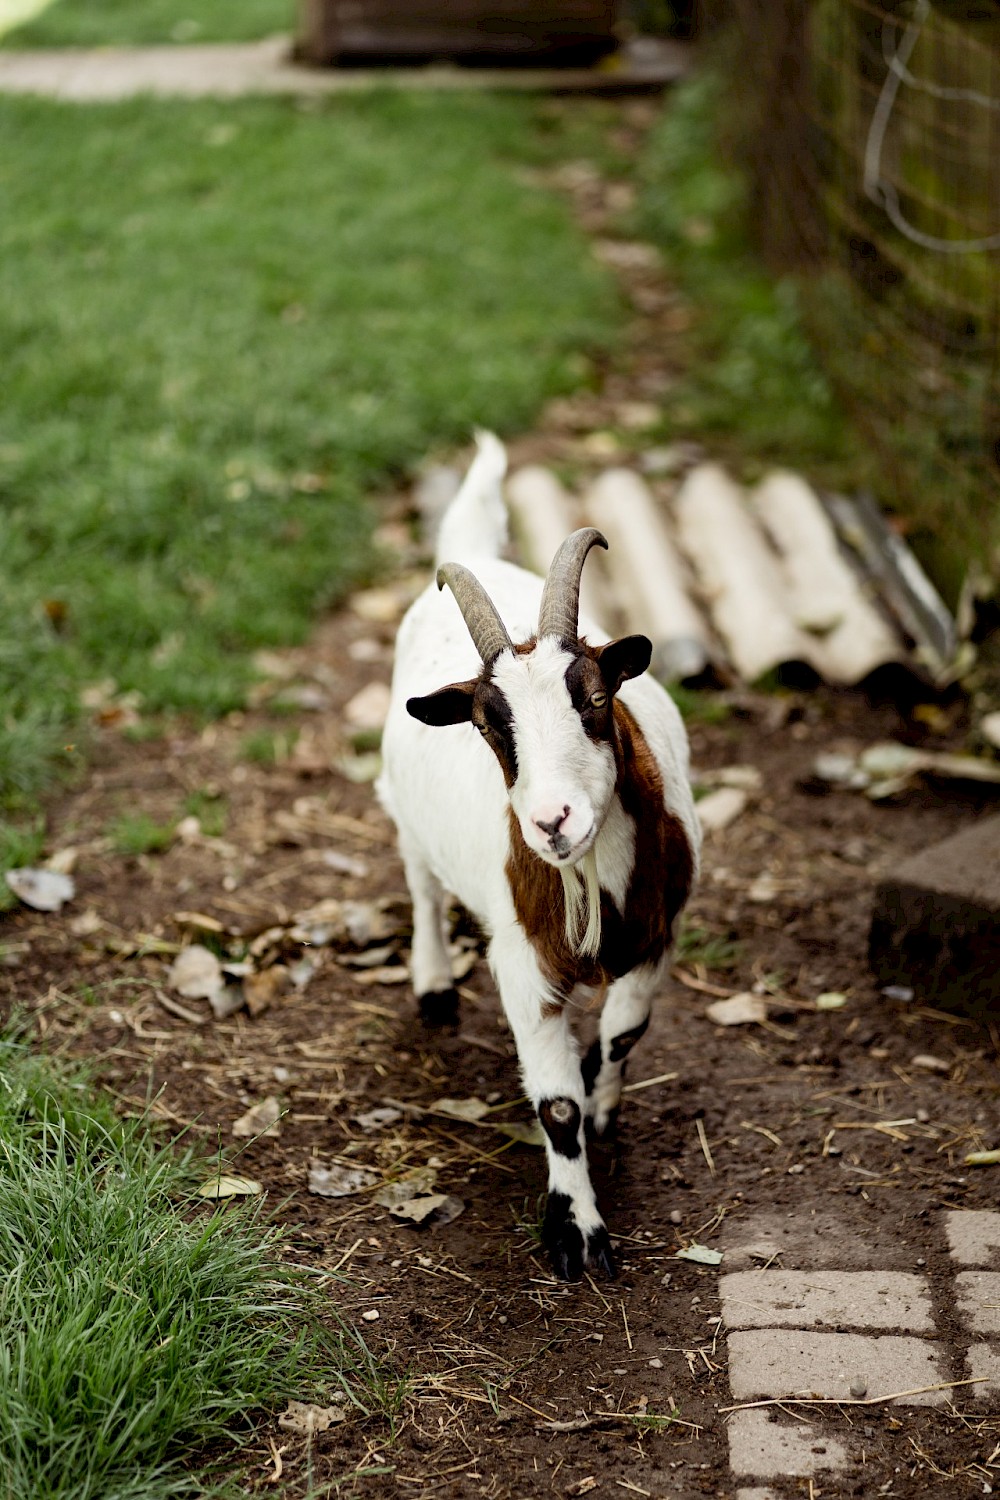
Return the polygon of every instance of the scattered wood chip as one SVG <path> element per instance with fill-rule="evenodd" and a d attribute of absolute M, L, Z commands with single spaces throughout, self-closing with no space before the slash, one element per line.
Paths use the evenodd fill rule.
<path fill-rule="evenodd" d="M 830 1011 L 839 1009 L 845 1006 L 847 1002 L 847 995 L 841 992 L 823 992 L 816 997 L 815 1002 L 816 1009 L 822 1011 Z"/>
<path fill-rule="evenodd" d="M 723 1252 L 695 1243 L 676 1253 L 675 1258 L 711 1266 L 717 1266 L 722 1262 Z"/>
<path fill-rule="evenodd" d="M 986 1150 L 988 1151 L 973 1152 L 966 1155 L 964 1161 L 966 1165 L 975 1166 L 984 1166 L 1000 1164 L 1000 1150 Z"/>
<path fill-rule="evenodd" d="M 748 992 L 737 994 L 725 999 L 715 1001 L 706 1008 L 706 1016 L 717 1025 L 725 1027 L 749 1024 L 760 1024 L 767 1019 L 767 1006 L 765 997 Z"/>
<path fill-rule="evenodd" d="M 926 1071 L 942 1074 L 949 1074 L 952 1066 L 945 1060 L 930 1054 L 918 1054 L 911 1059 L 910 1066 Z"/>
<path fill-rule="evenodd" d="M 103 920 L 95 910 L 89 908 L 88 910 L 69 920 L 69 930 L 74 936 L 81 937 L 94 936 L 104 925 Z"/>
<path fill-rule="evenodd" d="M 263 1190 L 261 1184 L 253 1179 L 233 1174 L 220 1173 L 211 1177 L 196 1190 L 196 1196 L 208 1199 L 221 1199 L 233 1197 L 259 1195 Z"/>
<path fill-rule="evenodd" d="M 404 964 L 384 965 L 371 969 L 352 970 L 352 977 L 356 983 L 370 986 L 379 985 L 389 986 L 407 983 L 411 977 L 408 967 Z"/>
<path fill-rule="evenodd" d="M 220 935 L 225 933 L 227 929 L 223 922 L 210 915 L 198 912 L 186 911 L 178 911 L 173 914 L 174 921 L 180 928 Z"/>
<path fill-rule="evenodd" d="M 279 1134 L 279 1120 L 282 1112 L 279 1100 L 273 1096 L 269 1096 L 250 1107 L 232 1126 L 232 1135 L 242 1138 L 254 1138 L 262 1135 L 275 1136 Z"/>
<path fill-rule="evenodd" d="M 360 879 L 366 877 L 369 872 L 369 866 L 364 860 L 335 850 L 325 850 L 322 854 L 322 863 L 336 872 Z"/>
<path fill-rule="evenodd" d="M 362 1114 L 351 1117 L 365 1132 L 370 1132 L 380 1130 L 399 1121 L 403 1118 L 403 1113 L 400 1109 L 389 1106 L 375 1108 Z"/>
<path fill-rule="evenodd" d="M 319 1196 L 336 1198 L 354 1195 L 374 1186 L 379 1180 L 377 1174 L 365 1168 L 346 1168 L 335 1164 L 327 1169 L 313 1162 L 309 1167 L 308 1180 L 308 1191 Z"/>
<path fill-rule="evenodd" d="M 588 1476 L 568 1486 L 563 1493 L 570 1497 L 580 1497 L 592 1492 L 598 1487 L 598 1480 L 593 1476 Z"/>
<path fill-rule="evenodd" d="M 307 1436 L 327 1431 L 331 1426 L 346 1421 L 348 1412 L 340 1406 L 321 1407 L 317 1405 L 290 1400 L 288 1407 L 278 1418 L 278 1425 L 283 1429 L 300 1435 Z"/>
<path fill-rule="evenodd" d="M 58 871 L 25 867 L 7 870 L 5 878 L 8 886 L 21 902 L 35 910 L 45 912 L 56 912 L 75 896 L 75 883 L 69 875 Z"/>
<path fill-rule="evenodd" d="M 45 862 L 44 868 L 51 872 L 66 875 L 72 875 L 78 862 L 81 850 L 78 846 L 67 846 L 54 852 Z"/>

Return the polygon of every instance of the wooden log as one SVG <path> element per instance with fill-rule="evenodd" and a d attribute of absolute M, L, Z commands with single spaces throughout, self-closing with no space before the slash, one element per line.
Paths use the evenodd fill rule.
<path fill-rule="evenodd" d="M 671 537 L 664 518 L 644 481 L 631 470 L 619 468 L 606 470 L 587 491 L 585 505 L 589 520 L 603 532 L 609 543 L 608 565 L 618 598 L 631 627 L 648 635 L 654 644 L 654 670 L 669 680 L 683 680 L 701 676 L 712 658 L 712 640 L 705 619 L 692 601 L 690 576 Z"/>
<path fill-rule="evenodd" d="M 552 471 L 532 464 L 510 474 L 506 484 L 506 495 L 521 556 L 525 565 L 542 575 L 546 574 L 553 557 L 565 537 L 582 524 L 578 508 Z M 590 556 L 582 576 L 580 596 L 581 614 L 603 628 L 613 621 L 613 607 L 600 565 L 602 557 L 594 551 Z"/>
<path fill-rule="evenodd" d="M 904 654 L 902 640 L 868 599 L 862 580 L 843 555 L 833 527 L 817 495 L 799 475 L 786 471 L 773 471 L 751 493 L 751 504 L 780 554 L 787 587 L 787 599 L 794 623 L 810 638 L 810 661 L 827 681 L 854 685 L 883 665 L 901 660 Z"/>
<path fill-rule="evenodd" d="M 788 604 L 786 583 L 779 561 L 744 500 L 743 490 L 717 465 L 705 463 L 692 470 L 684 480 L 675 503 L 678 541 L 693 567 L 716 630 L 723 639 L 735 669 L 749 683 L 777 667 L 790 662 L 811 662 L 810 639 L 796 626 Z"/>

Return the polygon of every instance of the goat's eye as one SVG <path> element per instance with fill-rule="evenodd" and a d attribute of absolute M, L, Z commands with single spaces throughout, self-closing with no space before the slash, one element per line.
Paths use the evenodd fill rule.
<path fill-rule="evenodd" d="M 489 732 L 489 726 L 484 723 L 476 723 L 475 726 L 481 735 L 487 736 Z"/>
<path fill-rule="evenodd" d="M 599 709 L 604 707 L 607 702 L 607 693 L 600 690 L 592 694 L 589 701 L 592 708 Z"/>

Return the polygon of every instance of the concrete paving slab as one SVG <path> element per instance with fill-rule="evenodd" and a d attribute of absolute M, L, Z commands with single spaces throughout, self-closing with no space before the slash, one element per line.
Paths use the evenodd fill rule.
<path fill-rule="evenodd" d="M 976 1343 L 969 1348 L 966 1359 L 967 1374 L 968 1378 L 983 1382 L 966 1388 L 969 1401 L 995 1406 L 997 1397 L 1000 1393 L 1000 1347 L 986 1343 Z"/>
<path fill-rule="evenodd" d="M 946 1212 L 943 1218 L 951 1254 L 956 1261 L 964 1265 L 987 1267 L 993 1264 L 1000 1264 L 1000 1213 L 986 1210 L 957 1210 Z"/>
<path fill-rule="evenodd" d="M 959 833 L 902 862 L 876 889 L 868 957 L 880 983 L 911 986 L 919 999 L 981 1016 L 1000 1004 L 1000 817 L 981 819 Z"/>
<path fill-rule="evenodd" d="M 845 1467 L 849 1461 L 849 1454 L 844 1444 L 821 1433 L 815 1425 L 780 1423 L 763 1410 L 748 1410 L 731 1414 L 728 1423 L 731 1465 L 735 1474 L 764 1478 L 778 1478 L 783 1476 L 810 1477 L 823 1470 L 836 1470 Z"/>
<path fill-rule="evenodd" d="M 917 1333 L 934 1332 L 933 1312 L 926 1281 L 917 1274 L 887 1271 L 756 1271 L 730 1273 L 719 1278 L 723 1318 L 728 1328 L 822 1327 L 839 1328 L 893 1329 Z"/>
<path fill-rule="evenodd" d="M 955 1281 L 958 1311 L 966 1325 L 975 1332 L 986 1333 L 1000 1333 L 1000 1272 L 970 1271 L 957 1274 Z"/>
<path fill-rule="evenodd" d="M 292 39 L 284 34 L 256 42 L 0 52 L 0 92 L 39 94 L 72 102 L 112 101 L 136 95 L 229 97 L 247 94 L 307 95 L 365 91 L 374 88 L 398 88 L 440 91 L 577 92 L 620 92 L 661 87 L 680 79 L 689 68 L 690 52 L 684 43 L 656 38 L 653 48 L 638 46 L 649 38 L 637 38 L 601 66 L 580 69 L 524 68 L 465 68 L 449 65 L 397 68 L 313 68 L 291 61 Z"/>
<path fill-rule="evenodd" d="M 739 1401 L 762 1397 L 815 1397 L 850 1400 L 853 1394 L 874 1399 L 886 1399 L 899 1393 L 901 1405 L 941 1405 L 949 1399 L 950 1389 L 923 1391 L 947 1378 L 947 1365 L 941 1345 L 912 1337 L 882 1336 L 768 1329 L 735 1332 L 729 1336 L 730 1383 L 734 1398 Z M 901 1393 L 920 1390 L 918 1396 Z"/>

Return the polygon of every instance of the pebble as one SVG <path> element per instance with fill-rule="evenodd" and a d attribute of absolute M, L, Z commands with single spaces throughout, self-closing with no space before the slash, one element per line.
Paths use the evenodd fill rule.
<path fill-rule="evenodd" d="M 379 1320 L 380 1314 L 377 1309 L 369 1309 L 362 1314 L 362 1320 L 368 1322 L 373 1322 Z"/>
<path fill-rule="evenodd" d="M 850 1389 L 851 1396 L 857 1399 L 862 1399 L 866 1397 L 868 1389 L 867 1382 L 863 1377 L 858 1377 L 851 1382 Z"/>
<path fill-rule="evenodd" d="M 805 1173 L 805 1166 L 799 1162 L 798 1164 L 794 1164 L 788 1168 L 788 1175 L 799 1175 Z"/>
<path fill-rule="evenodd" d="M 656 1369 L 660 1369 L 663 1367 L 662 1362 L 659 1358 L 653 1358 L 648 1361 L 650 1367 Z"/>
<path fill-rule="evenodd" d="M 677 1225 L 681 1224 L 683 1220 L 683 1217 L 680 1211 L 675 1209 L 670 1212 L 669 1217 L 671 1223 Z"/>

